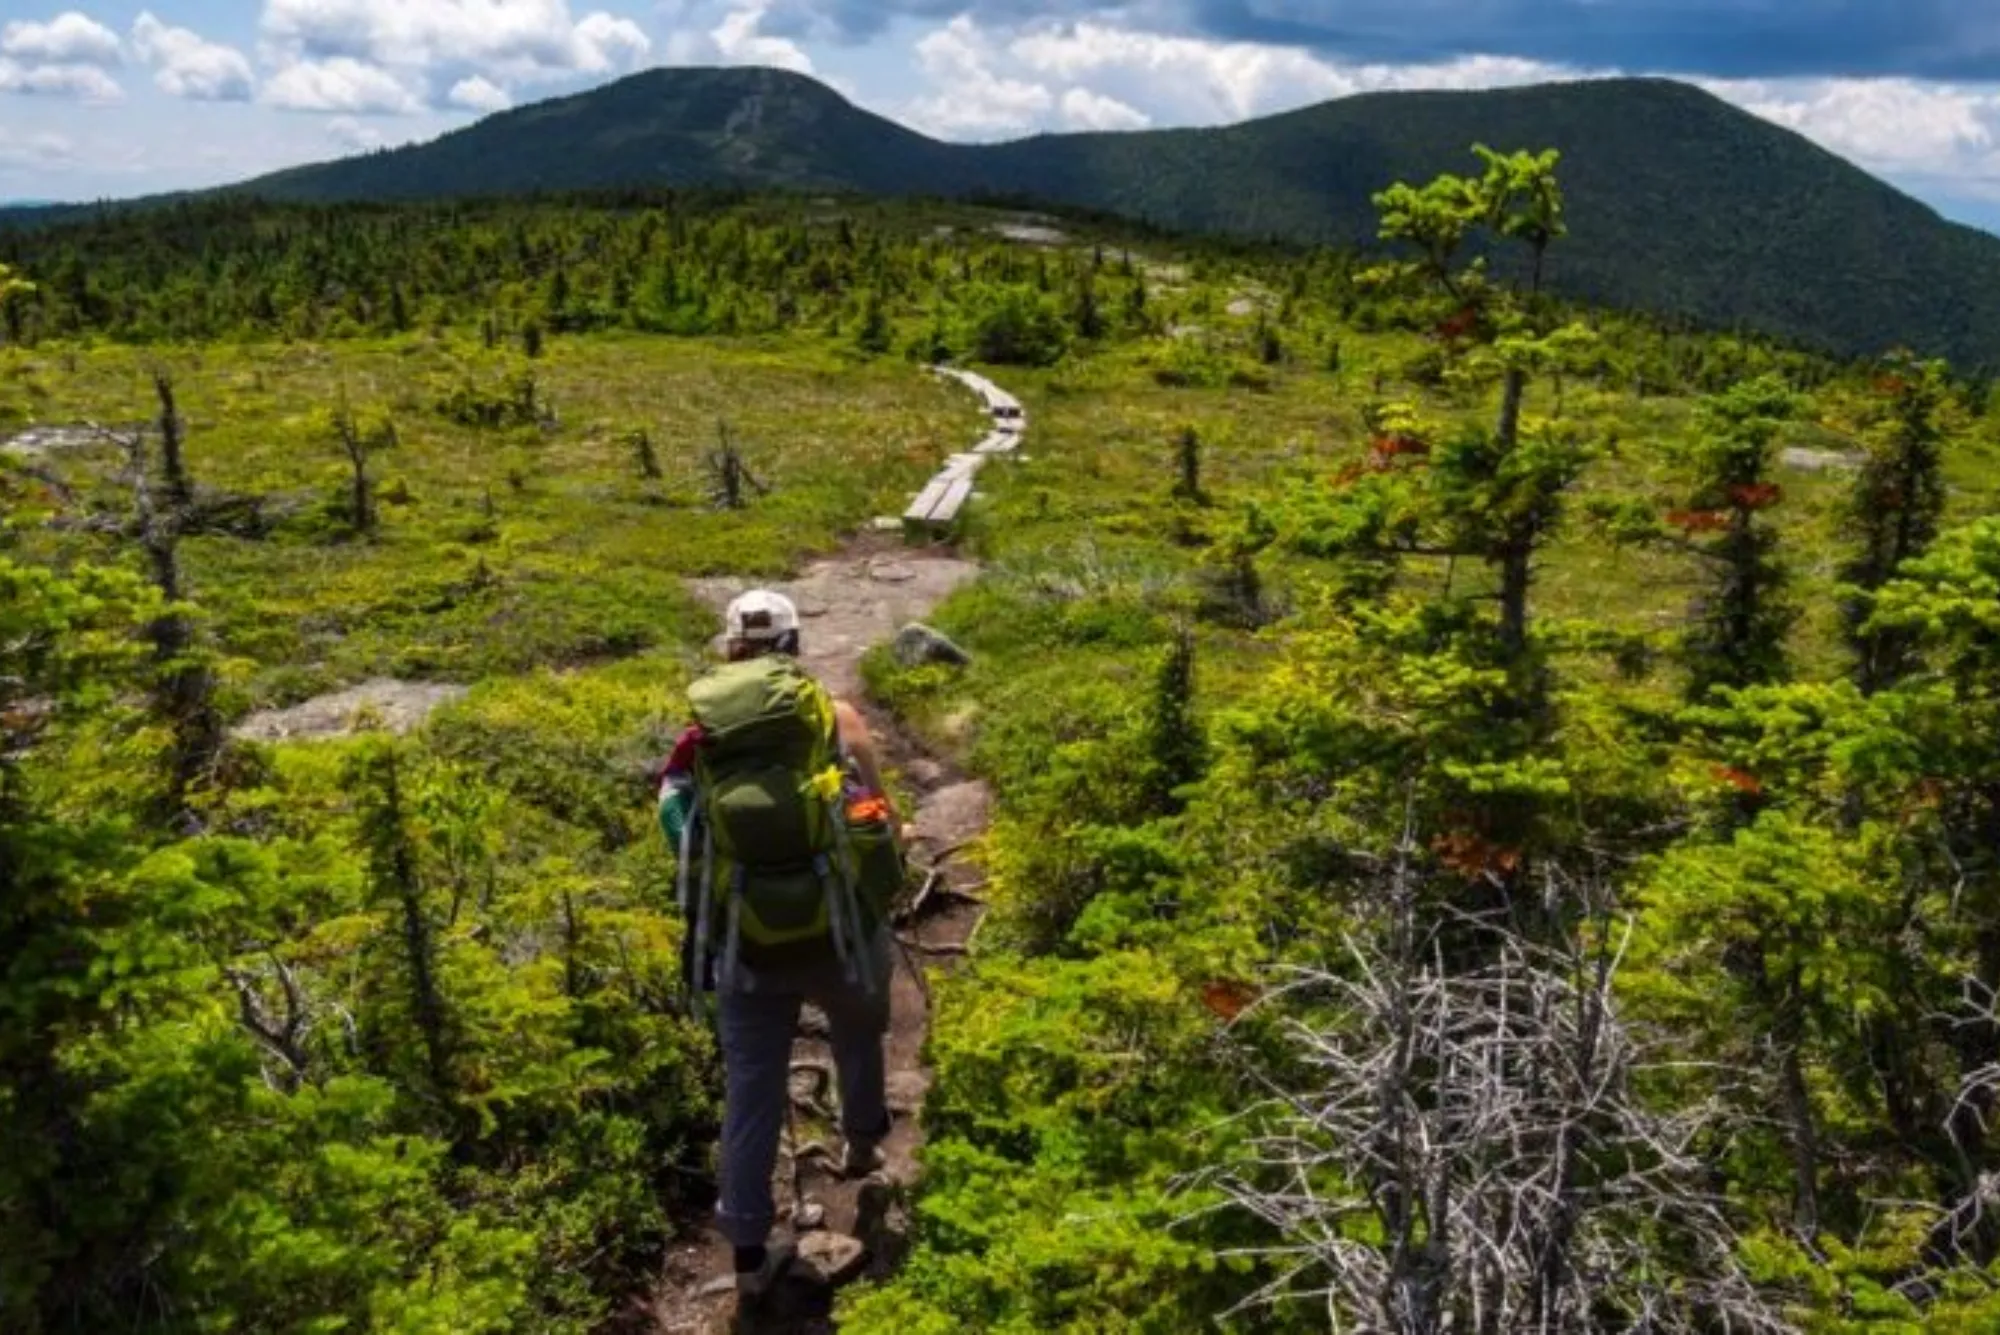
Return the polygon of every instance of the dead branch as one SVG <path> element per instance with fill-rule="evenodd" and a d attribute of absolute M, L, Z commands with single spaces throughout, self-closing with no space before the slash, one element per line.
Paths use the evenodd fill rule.
<path fill-rule="evenodd" d="M 1283 1082 L 1251 1064 L 1250 1075 L 1267 1093 L 1250 1115 L 1257 1130 L 1237 1162 L 1199 1177 L 1270 1228 L 1274 1241 L 1250 1253 L 1272 1264 L 1277 1276 L 1244 1304 L 1310 1302 L 1337 1328 L 1426 1335 L 1455 1331 L 1590 1335 L 1613 1331 L 1781 1333 L 1792 1328 L 1741 1271 L 1732 1219 L 1708 1184 L 1702 1147 L 1723 1113 L 1717 1097 L 1666 1110 L 1649 1106 L 1637 1088 L 1666 1065 L 1618 1010 L 1612 985 L 1623 948 L 1601 886 L 1565 884 L 1565 907 L 1597 918 L 1593 945 L 1574 933 L 1550 946 L 1498 929 L 1481 963 L 1450 967 L 1430 914 L 1420 917 L 1414 851 L 1409 837 L 1382 875 L 1382 919 L 1347 941 L 1346 960 L 1290 970 L 1259 1006 L 1280 1009 L 1295 1077 Z"/>

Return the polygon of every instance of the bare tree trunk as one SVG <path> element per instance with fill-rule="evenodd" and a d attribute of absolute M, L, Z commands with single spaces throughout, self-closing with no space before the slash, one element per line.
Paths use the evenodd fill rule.
<path fill-rule="evenodd" d="M 580 997 L 583 991 L 580 955 L 583 933 L 582 920 L 573 896 L 565 890 L 562 899 L 564 926 L 564 994 L 573 1000 Z"/>
<path fill-rule="evenodd" d="M 1501 610 L 1500 637 L 1503 652 L 1510 662 L 1518 662 L 1527 650 L 1528 602 L 1532 579 L 1532 560 L 1534 545 L 1532 537 L 1515 536 L 1500 553 L 1501 579 Z M 1502 400 L 1496 438 L 1501 455 L 1511 454 L 1518 445 L 1520 422 L 1527 383 L 1527 372 L 1517 367 L 1508 369 L 1503 383 Z"/>
<path fill-rule="evenodd" d="M 183 424 L 177 413 L 173 383 L 163 371 L 154 374 L 154 384 L 161 407 L 158 423 L 162 446 L 162 461 L 168 500 L 183 523 L 193 504 L 193 485 L 186 468 L 183 453 Z"/>
<path fill-rule="evenodd" d="M 1528 378 L 1525 370 L 1516 367 L 1508 370 L 1503 381 L 1502 400 L 1496 435 L 1502 453 L 1511 453 L 1518 442 L 1520 423 Z"/>
<path fill-rule="evenodd" d="M 1525 656 L 1528 648 L 1529 597 L 1532 585 L 1532 543 L 1518 540 L 1509 543 L 1501 554 L 1500 625 L 1499 629 L 1502 651 L 1510 664 L 1517 663 Z"/>
<path fill-rule="evenodd" d="M 1799 1010 L 1795 979 L 1778 1009 L 1777 1031 L 1774 1036 L 1778 1046 L 1780 1092 L 1789 1139 L 1795 1177 L 1794 1204 L 1794 1227 L 1800 1238 L 1810 1246 L 1818 1236 L 1820 1219 L 1817 1180 L 1819 1145 L 1802 1056 L 1804 1022 Z"/>
<path fill-rule="evenodd" d="M 367 449 L 359 428 L 344 402 L 336 412 L 335 425 L 352 472 L 350 510 L 353 529 L 356 534 L 368 534 L 374 526 L 369 480 L 367 472 Z"/>
<path fill-rule="evenodd" d="M 634 433 L 634 444 L 642 477 L 647 480 L 659 480 L 663 475 L 658 456 L 648 431 L 642 427 Z"/>
<path fill-rule="evenodd" d="M 188 822 L 188 794 L 214 763 L 225 741 L 213 704 L 214 677 L 206 664 L 193 656 L 196 638 L 192 621 L 182 606 L 183 583 L 176 544 L 186 511 L 176 509 L 163 516 L 153 500 L 143 432 L 136 432 L 126 440 L 140 542 L 150 567 L 151 579 L 166 607 L 146 628 L 159 676 L 154 691 L 154 708 L 167 723 L 173 737 L 163 815 L 170 822 Z"/>

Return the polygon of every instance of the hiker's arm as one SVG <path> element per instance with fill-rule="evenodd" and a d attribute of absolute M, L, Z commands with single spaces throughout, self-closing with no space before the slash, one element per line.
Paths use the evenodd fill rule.
<path fill-rule="evenodd" d="M 871 731 L 860 712 L 844 701 L 835 701 L 835 710 L 842 743 L 853 760 L 863 782 L 888 803 L 891 826 L 907 839 L 909 832 L 903 829 L 894 802 L 880 769 Z"/>
<path fill-rule="evenodd" d="M 657 785 L 656 810 L 661 828 L 671 850 L 678 856 L 681 851 L 683 832 L 692 813 L 693 799 L 693 747 L 699 742 L 699 729 L 690 727 L 680 735 L 671 753 L 656 764 L 654 772 Z"/>

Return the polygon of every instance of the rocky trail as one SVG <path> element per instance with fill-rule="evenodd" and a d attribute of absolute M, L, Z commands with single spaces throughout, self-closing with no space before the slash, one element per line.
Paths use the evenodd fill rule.
<path fill-rule="evenodd" d="M 872 531 L 788 581 L 693 580 L 694 593 L 718 610 L 753 585 L 791 596 L 801 611 L 804 666 L 867 716 L 893 783 L 915 798 L 909 854 L 918 891 L 901 917 L 887 1048 L 887 1081 L 894 1128 L 886 1143 L 887 1173 L 861 1182 L 846 1182 L 834 1170 L 840 1141 L 833 1110 L 830 1052 L 810 1006 L 794 1043 L 792 1128 L 781 1148 L 777 1177 L 780 1234 L 796 1238 L 800 1255 L 788 1277 L 757 1311 L 737 1311 L 730 1249 L 704 1220 L 671 1246 L 660 1278 L 633 1327 L 657 1335 L 718 1335 L 727 1331 L 804 1335 L 836 1329 L 830 1318 L 833 1292 L 844 1284 L 886 1277 L 901 1260 L 922 1132 L 919 1117 L 931 1077 L 921 1058 L 931 1016 L 929 974 L 949 968 L 966 954 L 983 906 L 977 896 L 984 881 L 973 850 L 988 821 L 992 796 L 986 787 L 927 750 L 865 696 L 860 667 L 864 654 L 924 617 L 952 591 L 977 576 L 979 567 L 940 548 L 912 548 Z"/>

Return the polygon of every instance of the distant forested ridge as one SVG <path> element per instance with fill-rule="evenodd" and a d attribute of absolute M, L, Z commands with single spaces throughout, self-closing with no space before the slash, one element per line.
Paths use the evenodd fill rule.
<path fill-rule="evenodd" d="M 492 347 L 534 345 L 547 336 L 613 330 L 684 336 L 825 332 L 863 352 L 1041 367 L 1104 338 L 1150 340 L 1165 378 L 1254 384 L 1268 375 L 1257 363 L 1336 356 L 1342 326 L 1429 333 L 1429 314 L 1369 289 L 1366 257 L 1355 251 L 1166 236 L 1094 213 L 1050 218 L 1069 245 L 1037 247 L 1008 238 L 1019 214 L 986 208 L 688 190 L 584 192 L 527 198 L 301 205 L 227 196 L 177 201 L 154 209 L 82 211 L 60 226 L 0 233 L 0 257 L 35 283 L 0 309 L 0 339 L 28 345 L 92 335 L 134 342 L 352 337 L 457 331 Z M 1596 310 L 1589 318 L 1607 334 L 1590 365 L 1609 380 L 1651 394 L 1722 386 L 1753 369 L 1783 366 L 1808 380 L 1829 374 L 1826 358 L 1763 337 L 1701 335 L 1687 323 Z M 1256 281 L 1280 296 L 1262 319 L 1256 357 L 1221 353 L 1212 338 L 1188 336 L 1221 313 L 1212 283 Z M 1181 259 L 1180 271 L 1139 262 L 1137 248 Z"/>
<path fill-rule="evenodd" d="M 1871 355 L 1900 344 L 1974 368 L 2000 364 L 2000 238 L 1952 222 L 1801 137 L 1689 86 L 1665 80 L 1615 79 L 1492 91 L 1370 93 L 1222 128 L 1038 136 L 1000 145 L 943 144 L 859 108 L 805 76 L 768 69 L 653 69 L 586 93 L 517 108 L 426 143 L 277 173 L 234 188 L 268 197 L 312 201 L 386 200 L 631 186 L 712 186 L 954 198 L 1011 197 L 1095 208 L 1175 229 L 1347 245 L 1374 239 L 1370 194 L 1384 182 L 1459 169 L 1468 144 L 1561 150 L 1575 243 L 1549 273 L 1557 290 L 1582 299 L 1696 319 L 1709 328 L 1757 330 L 1843 354 Z"/>

